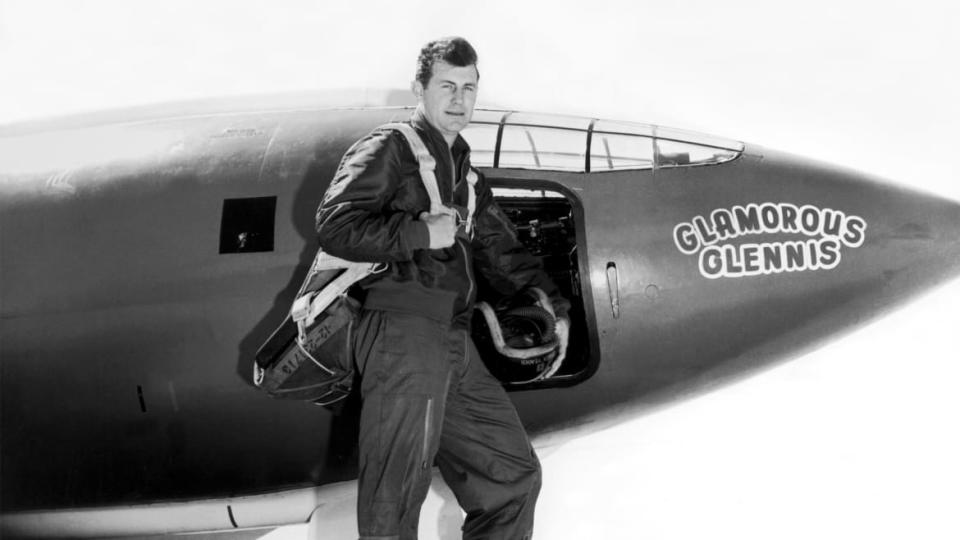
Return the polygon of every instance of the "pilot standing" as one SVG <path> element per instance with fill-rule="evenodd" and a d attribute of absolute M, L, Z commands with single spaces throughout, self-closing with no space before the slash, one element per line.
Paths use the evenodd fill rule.
<path fill-rule="evenodd" d="M 362 280 L 363 308 L 354 336 L 354 357 L 361 376 L 362 409 L 360 418 L 358 523 L 361 539 L 416 539 L 420 508 L 428 492 L 434 461 L 465 512 L 463 539 L 530 539 L 532 532 L 535 504 L 541 484 L 541 467 L 517 414 L 501 384 L 487 372 L 470 337 L 469 328 L 479 280 L 500 294 L 511 295 L 526 287 L 537 286 L 550 296 L 557 314 L 561 361 L 567 344 L 569 305 L 543 270 L 541 262 L 524 248 L 481 174 L 476 184 L 476 207 L 472 224 L 465 223 L 469 196 L 470 148 L 459 134 L 470 122 L 476 98 L 479 76 L 475 49 L 466 40 L 456 37 L 434 40 L 422 48 L 412 89 L 419 101 L 410 121 L 437 163 L 435 170 L 440 197 L 450 213 L 429 215 L 430 201 L 419 174 L 418 161 L 400 132 L 378 128 L 348 149 L 316 215 L 320 244 L 328 254 L 359 262 L 389 262 L 389 269 Z"/>

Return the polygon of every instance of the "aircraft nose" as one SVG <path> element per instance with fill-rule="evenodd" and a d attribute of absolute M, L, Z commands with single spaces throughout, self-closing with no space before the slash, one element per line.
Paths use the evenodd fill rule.
<path fill-rule="evenodd" d="M 632 322 L 635 329 L 620 347 L 625 351 L 644 350 L 643 381 L 631 380 L 623 392 L 635 397 L 664 391 L 664 397 L 699 383 L 737 375 L 796 354 L 825 339 L 861 325 L 960 273 L 960 203 L 855 171 L 749 145 L 741 157 L 720 169 L 675 168 L 657 171 L 658 190 L 649 193 L 670 196 L 639 214 L 654 216 L 637 230 L 652 230 L 671 242 L 640 244 L 637 252 L 650 253 L 654 246 L 663 245 L 671 264 L 660 272 L 652 265 L 643 268 L 647 281 L 633 285 L 630 272 L 621 272 L 620 288 L 640 288 L 653 281 L 663 293 L 653 298 L 640 294 L 628 296 L 620 303 L 622 326 Z M 663 208 L 675 209 L 677 217 L 664 224 L 655 222 Z"/>
<path fill-rule="evenodd" d="M 817 220 L 816 211 L 821 221 L 818 231 L 820 241 L 829 243 L 830 234 L 835 234 L 836 261 L 830 251 L 820 254 L 821 266 L 816 286 L 810 289 L 834 292 L 823 299 L 846 308 L 851 303 L 860 308 L 849 311 L 864 320 L 924 290 L 960 274 L 960 203 L 937 195 L 916 190 L 905 183 L 892 182 L 866 174 L 822 164 L 815 164 L 772 154 L 767 155 L 771 173 L 782 172 L 787 180 L 777 186 L 790 195 L 782 199 L 796 202 L 797 226 L 800 231 Z"/>
<path fill-rule="evenodd" d="M 860 268 L 873 268 L 885 285 L 882 294 L 895 297 L 905 295 L 939 283 L 960 273 L 960 204 L 954 201 L 902 187 L 874 184 L 857 204 L 866 221 L 873 224 L 865 235 L 864 245 L 869 247 L 859 254 L 862 259 Z"/>

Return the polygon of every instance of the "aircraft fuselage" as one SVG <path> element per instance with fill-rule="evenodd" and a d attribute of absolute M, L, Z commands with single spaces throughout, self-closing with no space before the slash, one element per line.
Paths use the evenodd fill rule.
<path fill-rule="evenodd" d="M 259 111 L 179 117 L 36 132 L 0 131 L 0 257 L 2 284 L 2 511 L 108 506 L 248 494 L 354 478 L 352 418 L 305 403 L 270 400 L 249 383 L 253 353 L 282 319 L 315 251 L 313 214 L 345 149 L 375 126 L 408 117 L 405 109 Z M 573 294 L 578 296 L 581 369 L 543 384 L 519 387 L 511 394 L 527 427 L 535 434 L 634 412 L 782 359 L 862 321 L 957 271 L 960 205 L 879 182 L 856 173 L 749 145 L 724 163 L 616 169 L 609 151 L 610 170 L 560 171 L 544 166 L 524 168 L 493 160 L 481 168 L 493 186 L 551 191 L 566 200 L 573 218 Z"/>

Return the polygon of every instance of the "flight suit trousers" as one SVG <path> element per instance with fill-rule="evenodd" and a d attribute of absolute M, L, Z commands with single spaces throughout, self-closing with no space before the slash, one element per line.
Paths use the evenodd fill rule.
<path fill-rule="evenodd" d="M 488 373 L 468 333 L 416 315 L 366 309 L 361 316 L 354 338 L 355 357 L 361 376 L 362 409 L 360 418 L 358 523 L 361 540 L 416 540 L 421 506 L 429 490 L 434 460 L 467 516 L 463 528 L 463 539 L 522 540 L 531 538 L 535 505 L 541 485 L 540 465 L 514 407 L 500 383 Z"/>

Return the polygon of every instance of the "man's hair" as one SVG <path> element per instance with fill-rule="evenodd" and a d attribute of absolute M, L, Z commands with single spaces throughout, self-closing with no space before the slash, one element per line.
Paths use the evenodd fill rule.
<path fill-rule="evenodd" d="M 456 67 L 464 67 L 477 64 L 477 55 L 475 50 L 468 41 L 461 37 L 445 37 L 427 43 L 421 50 L 418 59 L 418 65 L 416 75 L 416 79 L 426 88 L 432 75 L 433 67 L 437 61 L 441 60 Z"/>

